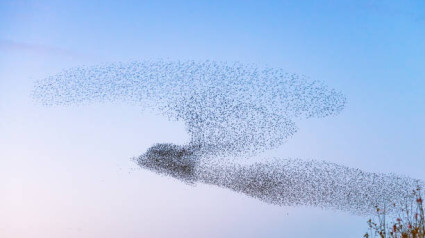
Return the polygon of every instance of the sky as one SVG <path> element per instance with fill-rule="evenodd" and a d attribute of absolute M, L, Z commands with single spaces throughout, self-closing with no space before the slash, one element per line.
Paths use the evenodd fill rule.
<path fill-rule="evenodd" d="M 0 237 L 290 237 L 361 237 L 367 230 L 366 217 L 360 217 L 341 212 L 308 207 L 277 207 L 224 189 L 206 185 L 189 186 L 171 178 L 160 176 L 139 168 L 129 159 L 140 154 L 156 142 L 184 143 L 189 138 L 182 123 L 169 121 L 165 118 L 143 112 L 138 107 L 121 103 L 109 103 L 62 107 L 44 107 L 32 101 L 31 92 L 35 81 L 74 66 L 147 59 L 208 60 L 248 63 L 276 67 L 323 82 L 345 94 L 348 103 L 341 114 L 327 118 L 298 121 L 299 131 L 285 145 L 265 154 L 271 156 L 324 160 L 372 172 L 391 173 L 424 179 L 425 155 L 425 64 L 425 1 L 130 1 L 4 1 L 0 2 L 0 195 Z"/>

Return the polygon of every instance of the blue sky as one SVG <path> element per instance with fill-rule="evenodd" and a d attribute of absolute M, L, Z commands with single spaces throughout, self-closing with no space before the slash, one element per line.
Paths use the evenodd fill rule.
<path fill-rule="evenodd" d="M 281 237 L 287 235 L 330 237 L 339 232 L 346 237 L 360 237 L 366 229 L 366 219 L 341 213 L 308 208 L 282 208 L 268 205 L 232 192 L 202 185 L 195 188 L 136 169 L 127 158 L 140 154 L 154 142 L 181 142 L 188 138 L 181 124 L 138 112 L 137 108 L 127 105 L 94 105 L 65 108 L 44 108 L 33 103 L 29 96 L 34 80 L 54 74 L 63 69 L 78 65 L 90 65 L 108 62 L 158 58 L 233 61 L 278 67 L 322 81 L 344 93 L 348 100 L 347 107 L 340 115 L 330 118 L 301 121 L 299 133 L 283 147 L 270 152 L 269 156 L 286 156 L 330 161 L 374 172 L 396 173 L 424 179 L 425 153 L 425 2 L 421 1 L 368 1 L 84 1 L 0 1 L 0 144 L 5 145 L 0 148 L 0 192 L 8 195 L 0 199 L 0 219 L 0 233 L 5 237 L 63 237 L 117 237 L 137 237 L 144 236 L 166 237 L 170 234 L 184 234 L 188 236 L 267 237 Z"/>

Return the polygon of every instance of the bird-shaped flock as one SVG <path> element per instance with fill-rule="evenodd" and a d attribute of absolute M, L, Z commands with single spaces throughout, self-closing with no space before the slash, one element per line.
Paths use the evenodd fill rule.
<path fill-rule="evenodd" d="M 34 98 L 40 103 L 47 105 L 63 105 L 102 101 L 123 101 L 136 104 L 162 114 L 172 120 L 180 120 L 184 122 L 191 141 L 187 145 L 155 144 L 136 160 L 140 166 L 162 174 L 170 175 L 188 183 L 202 182 L 228 188 L 271 203 L 281 205 L 308 205 L 348 211 L 357 214 L 368 214 L 374 210 L 374 206 L 387 203 L 402 202 L 404 195 L 421 182 L 410 178 L 391 175 L 371 173 L 326 162 L 279 158 L 266 159 L 252 164 L 241 164 L 228 159 L 234 157 L 247 157 L 260 154 L 266 150 L 279 147 L 297 131 L 296 120 L 314 117 L 324 117 L 337 114 L 345 108 L 346 99 L 342 93 L 330 88 L 318 81 L 312 81 L 294 74 L 289 74 L 281 69 L 251 65 L 210 61 L 199 62 L 193 61 L 137 61 L 104 65 L 80 67 L 69 69 L 36 82 L 33 93 Z"/>

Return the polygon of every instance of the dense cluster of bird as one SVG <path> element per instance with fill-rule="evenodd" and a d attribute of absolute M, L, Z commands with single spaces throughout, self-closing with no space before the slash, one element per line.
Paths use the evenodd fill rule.
<path fill-rule="evenodd" d="M 139 165 L 162 174 L 170 175 L 189 183 L 202 182 L 229 188 L 272 203 L 283 205 L 308 205 L 348 210 L 359 213 L 370 211 L 371 205 L 383 197 L 394 198 L 393 193 L 401 193 L 412 186 L 413 180 L 396 176 L 378 175 L 323 162 L 306 162 L 286 159 L 274 160 L 248 165 L 233 163 L 220 158 L 228 158 L 234 156 L 250 156 L 281 145 L 297 131 L 295 120 L 313 117 L 323 117 L 337 114 L 344 108 L 346 99 L 342 94 L 316 81 L 310 81 L 304 77 L 287 73 L 280 69 L 254 66 L 237 63 L 230 64 L 211 61 L 200 62 L 190 61 L 138 61 L 127 63 L 72 68 L 37 82 L 33 92 L 34 98 L 43 104 L 50 105 L 83 103 L 97 101 L 124 101 L 134 103 L 158 112 L 173 120 L 183 120 L 191 141 L 186 145 L 158 144 L 153 146 L 136 160 Z"/>
<path fill-rule="evenodd" d="M 345 102 L 343 95 L 315 81 L 311 82 L 294 74 L 289 74 L 280 69 L 264 68 L 239 64 L 229 64 L 210 61 L 202 62 L 137 61 L 125 64 L 121 63 L 117 64 L 75 68 L 67 70 L 38 82 L 34 92 L 35 98 L 45 104 L 61 104 L 84 103 L 89 101 L 122 100 L 142 105 L 142 108 L 149 108 L 165 115 L 171 119 L 184 121 L 191 140 L 190 144 L 196 145 L 206 154 L 232 155 L 257 153 L 280 145 L 296 132 L 295 118 L 322 117 L 338 113 L 343 109 Z"/>
<path fill-rule="evenodd" d="M 298 159 L 270 158 L 266 160 L 244 163 L 227 160 L 224 164 L 221 158 L 200 159 L 196 149 L 185 146 L 179 146 L 171 144 L 157 144 L 135 160 L 142 167 L 159 174 L 171 176 L 189 184 L 202 183 L 218 186 L 236 191 L 261 200 L 268 203 L 284 206 L 310 206 L 343 211 L 358 215 L 368 215 L 376 213 L 376 208 L 385 208 L 387 213 L 398 213 L 413 196 L 412 190 L 419 186 L 424 187 L 423 182 L 407 177 L 390 174 L 372 173 L 324 161 L 306 161 Z"/>

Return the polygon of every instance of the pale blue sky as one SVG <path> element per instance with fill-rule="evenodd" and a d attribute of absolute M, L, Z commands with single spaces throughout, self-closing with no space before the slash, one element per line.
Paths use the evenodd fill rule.
<path fill-rule="evenodd" d="M 366 231 L 366 219 L 342 213 L 309 208 L 283 208 L 269 205 L 233 192 L 204 185 L 193 187 L 136 168 L 127 158 L 140 154 L 154 142 L 182 142 L 187 139 L 183 126 L 152 115 L 141 114 L 135 106 L 106 104 L 64 108 L 60 107 L 44 108 L 31 102 L 30 91 L 34 81 L 75 65 L 89 65 L 108 62 L 158 58 L 237 61 L 284 68 L 288 71 L 320 80 L 344 93 L 348 100 L 347 107 L 340 115 L 330 118 L 301 121 L 299 133 L 283 147 L 270 152 L 268 156 L 287 156 L 330 161 L 375 172 L 390 172 L 424 179 L 425 151 L 425 2 L 421 1 L 368 1 L 234 1 L 89 1 L 0 1 L 0 194 L 0 237 L 165 237 L 174 236 L 201 237 L 286 237 L 359 237 Z"/>

